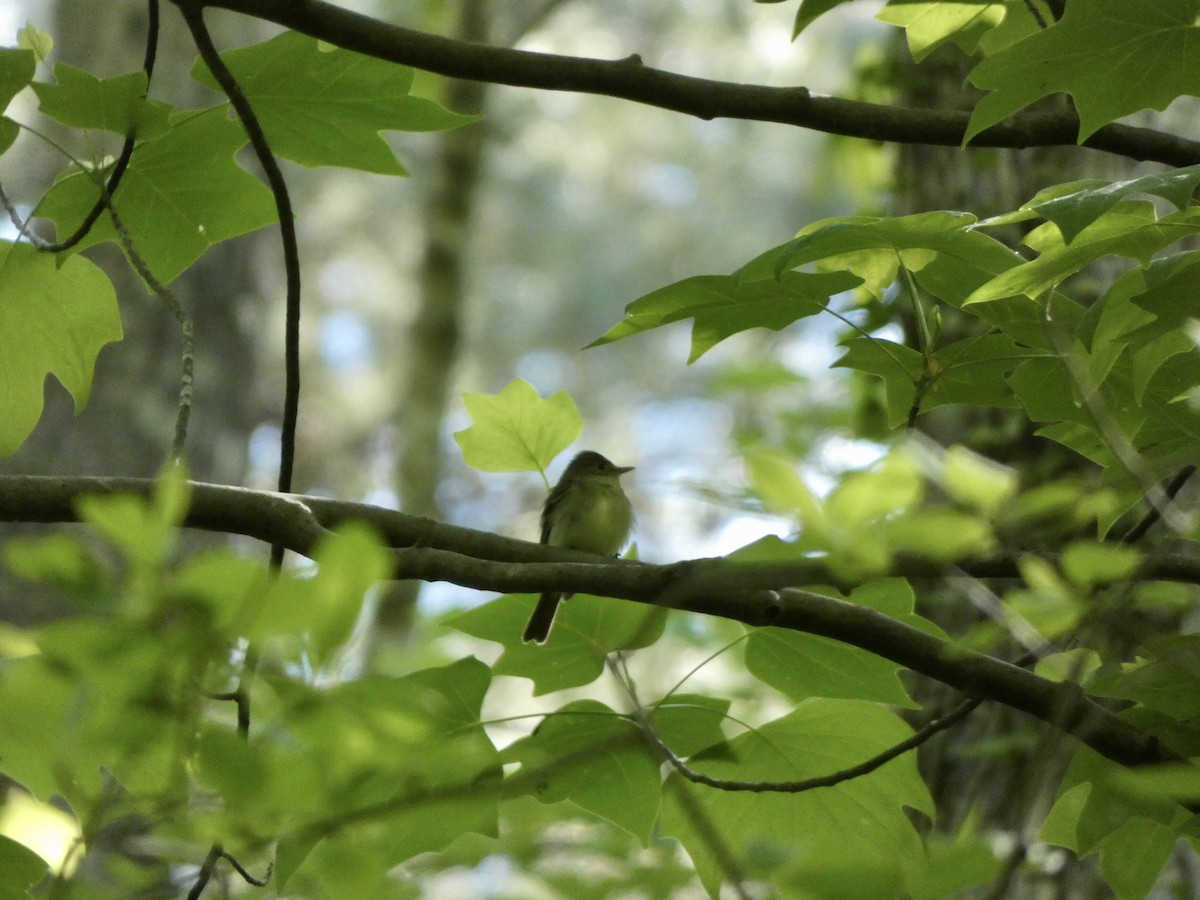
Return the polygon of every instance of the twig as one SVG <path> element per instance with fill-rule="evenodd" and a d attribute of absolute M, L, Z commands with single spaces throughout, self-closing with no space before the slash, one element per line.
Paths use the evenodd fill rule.
<path fill-rule="evenodd" d="M 280 465 L 277 486 L 280 492 L 291 492 L 292 486 L 300 387 L 299 340 L 301 286 L 298 246 L 293 211 L 285 179 L 253 109 L 232 73 L 221 59 L 204 22 L 202 11 L 204 3 L 176 1 L 202 59 L 228 98 L 243 125 L 252 148 L 267 178 L 275 203 L 279 220 L 286 278 L 285 367 L 286 382 L 281 431 Z M 272 548 L 272 560 L 277 567 L 282 560 L 283 547 Z"/>
<path fill-rule="evenodd" d="M 653 727 L 645 708 L 638 699 L 633 684 L 624 678 L 610 659 L 609 668 L 623 688 L 633 707 L 633 717 L 644 737 L 677 772 L 689 781 L 724 791 L 764 793 L 800 793 L 819 788 L 831 787 L 842 782 L 865 776 L 893 759 L 919 746 L 936 734 L 952 726 L 967 716 L 983 702 L 983 698 L 976 697 L 965 700 L 950 712 L 932 721 L 908 738 L 856 765 L 827 775 L 793 781 L 745 781 L 714 778 L 691 768 L 662 740 Z"/>

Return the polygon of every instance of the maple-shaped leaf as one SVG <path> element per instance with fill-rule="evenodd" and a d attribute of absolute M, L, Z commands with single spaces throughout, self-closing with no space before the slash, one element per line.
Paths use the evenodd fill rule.
<path fill-rule="evenodd" d="M 93 263 L 77 255 L 66 258 L 60 266 L 52 255 L 41 253 L 29 244 L 4 243 L 0 245 L 0 360 L 0 411 L 0 456 L 11 455 L 30 433 L 41 415 L 46 374 L 54 374 L 73 396 L 78 411 L 85 407 L 90 391 L 95 360 L 102 346 L 123 337 L 115 294 L 107 277 Z"/>
<path fill-rule="evenodd" d="M 1163 110 L 1179 95 L 1200 95 L 1200 28 L 1196 23 L 1200 5 L 1194 0 L 1077 0 L 1067 4 L 1063 18 L 1051 27 L 1038 32 L 983 60 L 969 75 L 970 82 L 989 93 L 976 105 L 963 141 L 967 143 L 979 133 L 1049 94 L 1066 93 L 1073 97 L 1080 119 L 1079 141 L 1084 140 L 1103 125 L 1143 109 Z"/>
<path fill-rule="evenodd" d="M 171 105 L 146 98 L 147 76 L 141 71 L 104 79 L 67 64 L 60 64 L 55 67 L 56 85 L 33 83 L 33 89 L 39 99 L 39 108 L 42 113 L 74 128 L 95 128 L 124 136 L 135 135 L 140 141 L 160 136 L 169 130 L 168 117 L 172 109 Z"/>
<path fill-rule="evenodd" d="M 582 428 L 582 419 L 574 402 L 566 391 L 558 391 L 543 400 L 529 383 L 517 378 L 497 394 L 467 393 L 463 399 L 473 425 L 454 434 L 467 464 L 482 471 L 493 472 L 544 471 L 551 461 L 577 438 Z"/>
<path fill-rule="evenodd" d="M 652 292 L 627 305 L 627 317 L 590 345 L 596 346 L 685 319 L 693 319 L 692 344 L 688 362 L 693 362 L 718 343 L 736 333 L 758 327 L 778 331 L 797 320 L 822 312 L 833 295 L 853 289 L 862 283 L 862 279 L 846 271 L 814 274 L 785 272 L 778 277 L 741 281 L 737 275 L 709 275 L 692 277 Z"/>
<path fill-rule="evenodd" d="M 898 217 L 851 217 L 821 221 L 808 226 L 796 238 L 755 258 L 740 269 L 744 281 L 812 263 L 820 271 L 849 270 L 863 279 L 863 289 L 880 299 L 896 278 L 901 264 L 912 272 L 921 286 L 946 302 L 959 306 L 972 291 L 998 274 L 1019 265 L 1022 258 L 996 240 L 972 228 L 978 220 L 968 213 L 937 211 Z"/>
<path fill-rule="evenodd" d="M 478 117 L 451 113 L 433 101 L 411 95 L 413 69 L 338 48 L 327 49 L 312 38 L 295 32 L 286 32 L 263 43 L 221 54 L 253 109 L 275 154 L 306 166 L 339 166 L 383 174 L 407 174 L 381 136 L 380 131 L 421 131 L 444 130 L 474 122 Z M 216 82 L 199 59 L 191 72 L 200 83 L 216 88 Z"/>
<path fill-rule="evenodd" d="M 197 113 L 192 111 L 175 114 L 168 134 L 139 146 L 113 200 L 138 254 L 158 280 L 168 284 L 214 244 L 277 221 L 271 194 L 259 180 L 236 164 L 234 155 L 247 141 L 239 123 L 228 120 L 220 107 Z M 70 234 L 98 199 L 99 189 L 91 177 L 77 171 L 58 182 L 39 205 L 36 215 L 56 221 L 60 234 Z M 118 239 L 109 215 L 101 215 L 79 248 Z"/>

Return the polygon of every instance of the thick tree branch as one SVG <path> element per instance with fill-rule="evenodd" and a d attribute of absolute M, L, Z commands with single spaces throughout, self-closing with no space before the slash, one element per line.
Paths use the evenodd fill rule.
<path fill-rule="evenodd" d="M 969 113 L 893 107 L 811 94 L 806 88 L 739 84 L 681 75 L 643 65 L 637 55 L 621 60 L 598 60 L 502 48 L 449 39 L 393 25 L 316 0 L 174 0 L 179 7 L 220 7 L 272 22 L 363 54 L 452 77 L 523 87 L 604 95 L 685 113 L 704 119 L 732 118 L 789 124 L 823 132 L 888 142 L 956 146 L 962 143 L 969 117 Z M 1174 166 L 1200 164 L 1200 143 L 1150 129 L 1114 124 L 1103 127 L 1083 142 L 1084 146 L 1138 160 L 1151 160 Z M 982 132 L 970 146 L 1018 148 L 1077 144 L 1079 122 L 1073 113 L 1023 113 Z"/>
<path fill-rule="evenodd" d="M 1132 727 L 1070 684 L 1055 683 L 999 660 L 964 649 L 865 607 L 787 587 L 829 580 L 818 560 L 781 564 L 754 564 L 715 559 L 656 566 L 620 560 L 597 562 L 596 557 L 466 529 L 363 504 L 196 483 L 186 526 L 253 537 L 309 555 L 318 539 L 337 523 L 357 519 L 371 522 L 393 547 L 396 577 L 449 582 L 481 590 L 536 592 L 550 588 L 565 588 L 742 621 L 752 625 L 771 625 L 826 636 L 867 650 L 975 696 L 995 700 L 1028 713 L 1079 738 L 1100 753 L 1124 765 L 1143 765 L 1175 758 L 1152 737 Z M 143 479 L 0 476 L 0 521 L 76 522 L 75 502 L 82 496 L 127 493 L 148 496 L 154 483 Z M 973 567 L 990 576 L 1017 574 L 1014 560 L 991 560 Z M 1193 579 L 1200 571 L 1200 563 L 1175 560 L 1164 567 L 1177 572 L 1189 566 Z M 893 574 L 933 575 L 926 562 L 907 574 L 902 559 Z M 1147 577 L 1165 577 L 1148 562 Z"/>

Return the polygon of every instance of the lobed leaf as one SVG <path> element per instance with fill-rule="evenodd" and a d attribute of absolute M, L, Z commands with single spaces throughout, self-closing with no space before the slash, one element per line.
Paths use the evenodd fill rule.
<path fill-rule="evenodd" d="M 428 131 L 453 129 L 477 121 L 478 117 L 451 113 L 429 99 L 411 96 L 413 69 L 343 49 L 325 47 L 315 39 L 297 32 L 285 32 L 262 43 L 221 54 L 255 112 L 274 153 L 306 166 L 338 166 L 383 174 L 400 175 L 407 174 L 379 133 L 383 131 Z M 198 58 L 191 75 L 201 83 L 216 89 L 216 81 Z"/>
<path fill-rule="evenodd" d="M 85 408 L 92 386 L 93 371 L 99 351 L 106 345 L 121 339 L 122 333 L 115 293 L 106 275 L 90 261 L 73 255 L 60 263 L 28 244 L 0 242 L 0 360 L 0 411 L 0 456 L 11 456 L 35 427 L 43 407 L 45 377 L 52 373 L 72 395 L 77 412 Z"/>
<path fill-rule="evenodd" d="M 555 457 L 575 441 L 582 429 L 582 417 L 567 391 L 559 391 L 542 400 L 533 387 L 522 379 L 516 379 L 497 394 L 468 393 L 462 398 L 474 424 L 453 434 L 468 465 L 485 472 L 544 471 Z"/>
<path fill-rule="evenodd" d="M 139 255 L 160 282 L 170 283 L 215 243 L 258 229 L 277 220 L 273 198 L 263 183 L 236 164 L 234 155 L 247 141 L 240 124 L 227 119 L 220 108 L 203 111 L 178 113 L 170 119 L 171 130 L 161 137 L 139 145 L 113 201 Z M 40 203 L 36 214 L 56 221 L 62 234 L 71 232 L 95 204 L 100 192 L 93 178 L 104 178 L 105 172 L 75 173 L 61 179 Z M 104 242 L 120 242 L 109 216 L 103 214 L 80 244 L 78 250 Z"/>
<path fill-rule="evenodd" d="M 1196 0 L 1091 0 L 1083 3 L 1068 3 L 1060 21 L 985 58 L 969 75 L 970 82 L 989 93 L 977 104 L 964 137 L 964 145 L 976 135 L 1043 97 L 1056 93 L 1071 94 L 1080 118 L 1079 138 L 1081 142 L 1103 125 L 1143 109 L 1164 110 L 1178 95 L 1200 95 L 1200 43 L 1197 39 Z"/>

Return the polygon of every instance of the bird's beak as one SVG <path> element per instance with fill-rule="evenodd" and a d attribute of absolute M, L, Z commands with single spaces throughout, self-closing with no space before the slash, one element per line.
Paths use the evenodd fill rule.
<path fill-rule="evenodd" d="M 614 467 L 614 474 L 618 475 L 618 476 L 634 470 L 636 468 L 632 466 L 622 467 Z"/>

